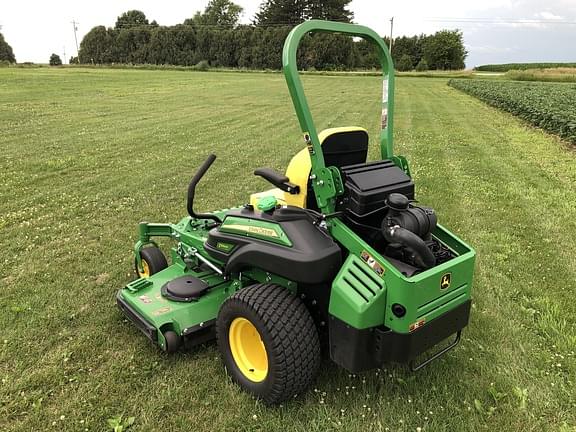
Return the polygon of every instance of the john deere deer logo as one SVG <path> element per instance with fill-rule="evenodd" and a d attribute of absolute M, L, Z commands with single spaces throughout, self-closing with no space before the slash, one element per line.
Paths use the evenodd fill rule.
<path fill-rule="evenodd" d="M 447 273 L 442 276 L 441 281 L 440 288 L 444 290 L 445 289 L 449 288 L 451 283 L 451 273 Z"/>

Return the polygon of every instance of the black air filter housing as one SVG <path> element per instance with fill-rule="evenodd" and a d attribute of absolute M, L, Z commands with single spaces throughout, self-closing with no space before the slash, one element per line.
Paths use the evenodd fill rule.
<path fill-rule="evenodd" d="M 414 199 L 414 184 L 411 178 L 407 175 L 390 160 L 384 160 L 347 166 L 341 168 L 345 191 L 339 202 L 337 209 L 347 211 L 348 215 L 361 220 L 378 210 L 384 208 L 387 197 L 392 193 L 401 193 L 411 200 Z"/>

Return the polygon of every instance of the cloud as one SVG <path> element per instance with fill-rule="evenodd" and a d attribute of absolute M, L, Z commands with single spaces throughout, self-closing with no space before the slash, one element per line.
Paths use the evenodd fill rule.
<path fill-rule="evenodd" d="M 466 44 L 467 51 L 473 51 L 477 54 L 488 54 L 486 55 L 495 54 L 504 54 L 514 52 L 515 49 L 510 47 L 494 46 L 490 46 L 472 45 Z"/>
<path fill-rule="evenodd" d="M 544 11 L 542 12 L 537 13 L 534 15 L 538 18 L 541 18 L 547 20 L 560 20 L 564 19 L 564 17 L 557 15 L 554 14 L 554 13 L 546 11 Z"/>
<path fill-rule="evenodd" d="M 542 29 L 546 28 L 549 24 L 541 22 L 530 20 L 520 20 L 518 21 L 502 21 L 496 24 L 503 27 L 515 28 L 519 29 L 521 28 L 538 29 Z"/>

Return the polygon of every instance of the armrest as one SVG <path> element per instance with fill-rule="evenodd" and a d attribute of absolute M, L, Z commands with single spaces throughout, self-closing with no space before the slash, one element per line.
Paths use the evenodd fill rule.
<path fill-rule="evenodd" d="M 254 171 L 254 174 L 263 178 L 268 181 L 275 186 L 282 190 L 291 194 L 298 194 L 300 190 L 299 186 L 289 182 L 289 178 L 283 174 L 273 169 L 269 168 L 259 168 Z"/>
<path fill-rule="evenodd" d="M 284 183 L 289 182 L 289 178 L 283 174 L 271 168 L 259 168 L 254 171 L 254 174 L 263 178 L 273 184 L 276 185 Z"/>

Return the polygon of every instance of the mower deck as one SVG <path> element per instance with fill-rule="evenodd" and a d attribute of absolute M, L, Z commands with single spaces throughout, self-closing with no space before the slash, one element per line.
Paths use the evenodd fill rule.
<path fill-rule="evenodd" d="M 122 290 L 118 292 L 117 303 L 123 311 L 150 340 L 164 348 L 164 340 L 162 333 L 170 330 L 187 339 L 199 343 L 214 337 L 213 330 L 214 319 L 222 303 L 229 295 L 230 282 L 214 272 L 203 268 L 187 270 L 185 265 L 179 261 L 164 270 L 145 279 L 141 278 L 130 283 Z M 205 283 L 208 288 L 196 298 L 177 300 L 167 298 L 162 288 L 182 277 L 194 278 Z"/>

